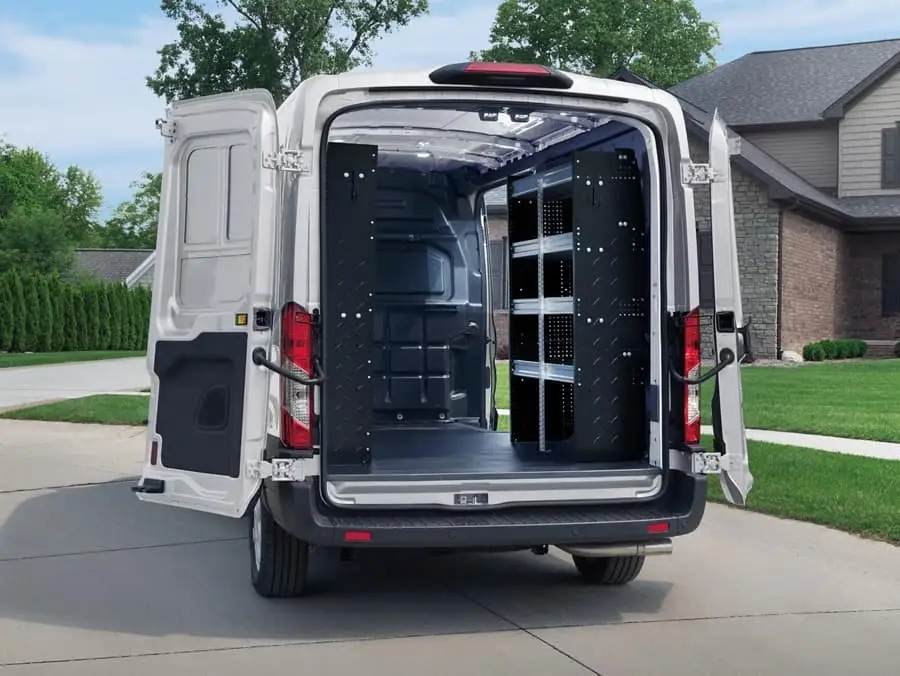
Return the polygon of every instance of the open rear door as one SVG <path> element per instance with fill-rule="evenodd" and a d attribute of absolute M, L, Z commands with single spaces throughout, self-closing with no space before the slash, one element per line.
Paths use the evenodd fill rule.
<path fill-rule="evenodd" d="M 733 362 L 721 370 L 716 376 L 712 415 L 716 450 L 722 454 L 720 479 L 725 496 L 732 504 L 744 505 L 753 481 L 750 471 L 745 428 L 743 419 L 740 362 L 749 351 L 748 334 L 743 316 L 738 262 L 731 176 L 730 152 L 726 127 L 716 112 L 710 129 L 709 148 L 712 240 L 715 301 L 714 331 L 717 362 L 727 361 L 731 357 Z"/>
<path fill-rule="evenodd" d="M 152 385 L 146 461 L 141 481 L 134 489 L 142 500 L 240 518 L 258 489 L 259 480 L 248 473 L 248 463 L 260 459 L 266 440 L 269 372 L 251 362 L 251 351 L 262 346 L 268 352 L 271 336 L 277 209 L 277 167 L 278 135 L 275 104 L 268 92 L 257 90 L 200 98 L 177 103 L 158 125 L 166 141 L 148 351 Z"/>

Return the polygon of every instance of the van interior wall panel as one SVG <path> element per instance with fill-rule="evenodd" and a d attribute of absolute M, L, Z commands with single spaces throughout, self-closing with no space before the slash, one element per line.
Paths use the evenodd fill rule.
<path fill-rule="evenodd" d="M 192 341 L 158 341 L 155 346 L 153 369 L 159 383 L 155 430 L 160 437 L 160 462 L 165 468 L 232 477 L 240 476 L 243 429 L 244 389 L 247 360 L 247 332 L 201 333 Z"/>
<path fill-rule="evenodd" d="M 483 252 L 479 244 L 478 223 L 466 202 L 458 199 L 445 176 L 385 168 L 379 170 L 375 220 L 376 255 L 375 316 L 373 352 L 375 387 L 373 403 L 375 424 L 437 422 L 451 419 L 483 417 L 485 371 L 484 358 L 487 337 L 483 306 L 486 283 L 482 268 Z"/>
<path fill-rule="evenodd" d="M 579 456 L 587 460 L 634 459 L 635 449 L 643 449 L 647 442 L 646 388 L 649 371 L 650 349 L 648 333 L 650 284 L 646 252 L 647 230 L 640 175 L 634 151 L 629 148 L 606 152 L 582 152 L 576 154 L 573 176 L 574 255 L 575 321 L 574 325 L 575 379 L 575 442 Z"/>
<path fill-rule="evenodd" d="M 353 464 L 369 464 L 371 451 L 370 438 L 373 416 L 372 403 L 375 391 L 371 355 L 371 343 L 375 325 L 373 300 L 376 252 L 374 219 L 376 192 L 377 147 L 368 145 L 328 143 L 326 159 L 325 216 L 322 240 L 322 327 L 321 338 L 322 362 L 325 378 L 322 388 L 322 409 L 329 414 L 322 417 L 322 441 L 328 463 Z"/>

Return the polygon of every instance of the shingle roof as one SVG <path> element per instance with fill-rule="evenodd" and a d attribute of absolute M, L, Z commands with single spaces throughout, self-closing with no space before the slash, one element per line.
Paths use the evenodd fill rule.
<path fill-rule="evenodd" d="M 706 110 L 718 109 L 732 127 L 822 120 L 828 108 L 884 67 L 900 61 L 900 39 L 752 53 L 673 87 L 671 92 Z"/>
<path fill-rule="evenodd" d="M 82 274 L 101 281 L 118 283 L 123 281 L 154 251 L 147 249 L 75 249 L 74 273 Z"/>

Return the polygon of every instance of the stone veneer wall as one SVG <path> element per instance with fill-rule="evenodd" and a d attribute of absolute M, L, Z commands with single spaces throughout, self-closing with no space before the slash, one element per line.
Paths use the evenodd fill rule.
<path fill-rule="evenodd" d="M 754 353 L 757 358 L 778 358 L 778 315 L 780 207 L 769 198 L 765 186 L 735 166 L 732 173 L 738 254 L 744 315 L 752 317 L 751 336 Z M 709 186 L 696 186 L 694 190 L 697 230 L 711 230 Z M 702 348 L 704 357 L 712 357 L 713 351 L 711 313 L 703 311 Z M 699 163 L 708 162 L 707 140 L 693 135 L 689 138 L 692 161 Z"/>

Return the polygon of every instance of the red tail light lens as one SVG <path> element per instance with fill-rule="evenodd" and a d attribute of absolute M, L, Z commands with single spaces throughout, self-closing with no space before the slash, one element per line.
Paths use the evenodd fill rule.
<path fill-rule="evenodd" d="M 478 62 L 474 62 L 466 65 L 464 71 L 468 73 L 473 73 L 497 75 L 547 76 L 550 75 L 550 70 L 546 67 L 538 65 L 526 64 L 504 63 Z"/>
<path fill-rule="evenodd" d="M 315 417 L 313 394 L 312 388 L 281 377 L 281 442 L 284 447 L 294 449 L 312 449 L 312 429 Z M 281 353 L 282 367 L 308 379 L 312 377 L 313 367 L 313 337 L 312 316 L 303 308 L 295 303 L 289 303 L 282 309 L 281 326 Z"/>
<path fill-rule="evenodd" d="M 685 317 L 684 330 L 684 361 L 683 368 L 685 377 L 692 379 L 699 377 L 701 365 L 700 342 L 700 318 L 698 310 L 694 310 Z M 699 385 L 685 384 L 684 401 L 684 427 L 685 443 L 696 444 L 700 442 L 701 417 L 700 412 L 700 394 Z"/>

